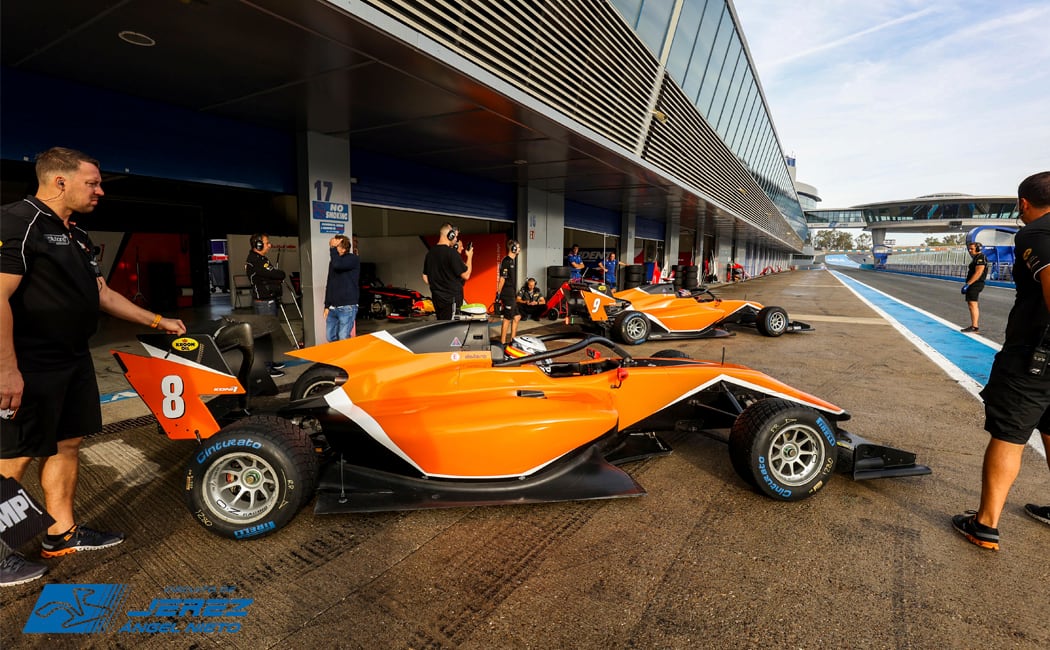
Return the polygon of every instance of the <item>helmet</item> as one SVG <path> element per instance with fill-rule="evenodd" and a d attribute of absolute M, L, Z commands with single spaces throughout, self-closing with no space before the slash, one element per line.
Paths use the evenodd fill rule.
<path fill-rule="evenodd" d="M 521 335 L 514 338 L 504 349 L 504 353 L 508 359 L 517 359 L 548 351 L 545 345 L 538 337 L 527 335 Z M 544 359 L 537 362 L 545 372 L 549 371 L 550 359 Z"/>

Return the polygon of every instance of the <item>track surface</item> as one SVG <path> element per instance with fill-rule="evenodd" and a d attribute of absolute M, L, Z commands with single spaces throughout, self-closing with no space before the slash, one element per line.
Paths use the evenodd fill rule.
<path fill-rule="evenodd" d="M 649 493 L 640 499 L 364 515 L 316 516 L 304 509 L 284 530 L 251 542 L 233 542 L 211 535 L 194 521 L 182 504 L 183 468 L 195 445 L 168 441 L 147 424 L 94 438 L 86 444 L 78 500 L 83 520 L 100 528 L 125 530 L 129 540 L 116 548 L 49 561 L 51 584 L 128 584 L 125 601 L 107 632 L 93 635 L 24 635 L 21 631 L 43 590 L 43 581 L 0 591 L 0 647 L 448 648 L 1049 648 L 1050 528 L 1023 515 L 1023 503 L 1050 499 L 1050 475 L 1043 460 L 1029 449 L 1001 524 L 1003 551 L 979 551 L 951 529 L 948 517 L 976 505 L 984 444 L 982 405 L 827 272 L 805 271 L 764 278 L 721 289 L 721 295 L 783 306 L 791 316 L 814 324 L 816 332 L 769 339 L 747 330 L 725 340 L 644 344 L 638 354 L 674 347 L 699 357 L 749 364 L 851 411 L 850 431 L 909 449 L 934 468 L 933 476 L 855 483 L 838 475 L 817 496 L 796 504 L 777 503 L 754 493 L 734 474 L 722 443 L 684 434 L 666 436 L 676 453 L 627 467 Z M 176 587 L 232 587 L 235 597 L 254 600 L 236 633 L 135 634 L 118 632 L 128 610 L 143 610 Z M 944 295 L 923 306 L 955 320 L 965 311 L 957 287 L 942 282 Z M 936 294 L 936 285 L 916 284 L 912 302 Z M 891 277 L 885 281 L 902 287 L 911 280 Z M 885 279 L 869 272 L 862 280 L 880 283 Z"/>

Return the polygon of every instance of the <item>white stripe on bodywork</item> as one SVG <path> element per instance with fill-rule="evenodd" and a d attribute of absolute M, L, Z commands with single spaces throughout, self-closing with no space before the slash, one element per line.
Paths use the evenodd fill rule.
<path fill-rule="evenodd" d="M 422 474 L 426 475 L 425 471 L 393 441 L 378 422 L 368 413 L 353 403 L 345 390 L 332 390 L 323 397 L 331 408 L 342 414 L 350 420 L 362 427 L 366 433 L 390 451 L 408 463 Z"/>
<path fill-rule="evenodd" d="M 764 394 L 784 399 L 796 403 L 823 411 L 828 410 L 811 402 L 766 388 L 722 373 L 708 381 L 686 392 L 672 400 L 656 411 L 657 412 L 694 395 L 721 381 L 723 381 Z M 837 415 L 845 414 L 844 408 L 837 411 L 827 411 Z"/>
<path fill-rule="evenodd" d="M 363 409 L 354 404 L 344 390 L 334 390 L 324 396 L 325 401 L 334 409 L 361 427 L 370 436 L 384 447 L 409 464 L 425 476 L 438 478 L 461 479 L 503 479 L 530 476 L 562 458 L 565 454 L 560 455 L 523 472 L 504 475 L 475 475 L 431 474 L 426 472 L 407 454 L 394 442 L 383 428 L 372 416 Z"/>
<path fill-rule="evenodd" d="M 408 352 L 413 352 L 397 339 L 389 332 L 384 330 L 371 333 L 370 335 L 383 341 L 400 348 Z"/>

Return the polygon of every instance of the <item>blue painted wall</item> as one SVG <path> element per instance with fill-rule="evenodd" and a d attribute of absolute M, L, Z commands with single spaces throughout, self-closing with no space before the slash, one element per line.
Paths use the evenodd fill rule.
<path fill-rule="evenodd" d="M 514 222 L 516 217 L 517 187 L 426 166 L 372 152 L 351 149 L 351 172 L 356 181 L 351 191 L 351 202 L 473 216 L 501 221 Z"/>

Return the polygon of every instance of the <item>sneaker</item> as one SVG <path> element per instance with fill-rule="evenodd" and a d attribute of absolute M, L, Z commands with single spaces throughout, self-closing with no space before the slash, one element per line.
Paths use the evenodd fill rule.
<path fill-rule="evenodd" d="M 120 533 L 110 533 L 102 532 L 80 525 L 75 525 L 72 529 L 61 535 L 56 536 L 46 535 L 42 543 L 41 558 L 53 558 L 77 552 L 98 550 L 121 544 L 124 540 L 124 535 Z"/>
<path fill-rule="evenodd" d="M 975 333 L 979 332 L 979 328 L 975 326 L 971 326 L 960 329 L 961 332 L 968 332 Z"/>
<path fill-rule="evenodd" d="M 952 516 L 952 526 L 972 543 L 982 548 L 999 551 L 999 529 L 986 526 L 976 521 L 976 511 L 968 511 L 963 514 Z"/>
<path fill-rule="evenodd" d="M 279 369 L 275 368 L 269 368 L 269 376 L 272 378 L 277 378 L 282 377 L 286 375 L 286 373 Z"/>
<path fill-rule="evenodd" d="M 286 363 L 282 362 L 274 362 L 269 365 L 270 369 L 282 370 L 286 367 Z"/>
<path fill-rule="evenodd" d="M 0 586 L 7 587 L 27 583 L 42 577 L 50 569 L 46 565 L 28 560 L 18 553 L 12 552 L 0 562 Z"/>
<path fill-rule="evenodd" d="M 1034 504 L 1025 504 L 1025 512 L 1033 518 L 1046 524 L 1050 525 L 1050 506 L 1038 506 Z"/>

